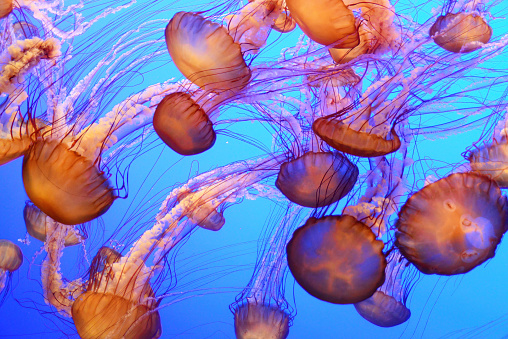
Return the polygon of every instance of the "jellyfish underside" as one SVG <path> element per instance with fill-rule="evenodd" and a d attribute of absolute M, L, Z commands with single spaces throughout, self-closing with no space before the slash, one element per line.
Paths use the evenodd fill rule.
<path fill-rule="evenodd" d="M 193 155 L 201 153 L 211 148 L 214 144 L 216 140 L 216 134 L 213 129 L 213 125 L 208 116 L 194 101 L 189 94 L 181 92 L 177 92 L 168 95 L 159 103 L 154 114 L 153 121 L 154 129 L 163 142 L 176 152 L 182 155 Z"/>
<path fill-rule="evenodd" d="M 22 174 L 25 191 L 32 202 L 43 212 L 58 222 L 68 225 L 80 224 L 91 220 L 105 213 L 114 201 L 115 197 L 108 181 L 92 162 L 75 152 L 69 150 L 67 146 L 57 141 L 37 141 L 30 148 L 23 160 Z"/>
<path fill-rule="evenodd" d="M 397 223 L 396 244 L 402 254 L 422 272 L 428 274 L 452 275 L 468 272 L 488 259 L 494 256 L 495 250 L 507 228 L 506 224 L 508 209 L 506 201 L 496 183 L 487 177 L 471 173 L 456 173 L 427 186 L 412 195 L 401 209 Z"/>
<path fill-rule="evenodd" d="M 430 36 L 432 37 L 436 44 L 448 51 L 456 53 L 467 53 L 479 49 L 483 44 L 488 43 L 492 35 L 492 29 L 481 16 L 462 12 L 457 14 L 449 13 L 444 16 L 439 16 L 429 31 Z"/>
<path fill-rule="evenodd" d="M 298 25 L 307 36 L 316 42 L 320 44 L 337 48 L 353 48 L 359 44 L 359 37 L 354 15 L 352 11 L 346 7 L 342 0 L 320 0 L 310 2 L 306 0 L 287 0 L 286 3 L 292 16 Z"/>
<path fill-rule="evenodd" d="M 338 201 L 346 195 L 353 187 L 356 182 L 359 173 L 358 168 L 340 153 L 322 152 L 317 153 L 313 152 L 307 152 L 302 156 L 292 161 L 282 164 L 275 184 L 279 189 L 289 200 L 302 206 L 314 208 L 326 206 Z"/>
<path fill-rule="evenodd" d="M 159 313 L 145 305 L 136 305 L 135 303 L 117 295 L 87 291 L 77 298 L 72 307 L 72 317 L 79 335 L 83 339 L 115 338 L 150 339 L 160 337 L 162 331 Z"/>
<path fill-rule="evenodd" d="M 508 144 L 505 139 L 500 143 L 494 143 L 480 148 L 471 153 L 469 159 L 471 167 L 475 172 L 488 176 L 497 183 L 500 188 L 508 188 Z"/>
<path fill-rule="evenodd" d="M 390 140 L 377 135 L 366 132 L 353 130 L 347 125 L 339 121 L 323 118 L 317 118 L 314 122 L 312 126 L 314 132 L 330 146 L 337 150 L 353 155 L 361 157 L 373 157 L 382 156 L 397 151 L 401 145 L 400 139 L 393 128 L 391 131 L 392 139 Z"/>
<path fill-rule="evenodd" d="M 289 330 L 289 316 L 283 311 L 278 308 L 253 302 L 248 302 L 241 305 L 235 310 L 234 318 L 235 334 L 237 339 L 284 339 L 288 336 Z"/>
<path fill-rule="evenodd" d="M 383 284 L 385 277 L 386 260 L 382 252 L 384 246 L 383 242 L 376 240 L 375 235 L 366 225 L 347 215 L 340 216 L 334 215 L 317 219 L 312 217 L 307 220 L 306 224 L 295 231 L 287 246 L 287 255 L 288 265 L 295 279 L 303 289 L 316 298 L 329 302 L 339 304 L 357 303 L 372 296 L 376 289 Z"/>
<path fill-rule="evenodd" d="M 363 318 L 376 325 L 382 327 L 393 327 L 402 324 L 410 318 L 411 314 L 410 310 L 405 306 L 394 298 L 380 291 L 376 291 L 371 297 L 354 305 L 356 310 Z"/>
<path fill-rule="evenodd" d="M 46 242 L 47 233 L 46 230 L 47 216 L 34 205 L 27 201 L 24 208 L 23 215 L 27 231 L 31 236 L 43 242 Z M 67 233 L 64 242 L 64 246 L 72 246 L 78 244 L 82 241 L 83 236 L 74 231 Z"/>
<path fill-rule="evenodd" d="M 17 270 L 21 265 L 23 261 L 23 256 L 21 250 L 17 245 L 12 242 L 8 240 L 0 239 L 0 270 L 12 272 Z"/>
<path fill-rule="evenodd" d="M 167 26 L 165 35 L 168 50 L 175 64 L 185 77 L 203 89 L 215 92 L 229 91 L 235 93 L 244 88 L 250 80 L 251 73 L 242 56 L 240 45 L 235 42 L 224 27 L 205 19 L 198 14 L 178 12 L 171 20 Z"/>
<path fill-rule="evenodd" d="M 18 138 L 0 139 L 0 165 L 5 164 L 20 157 L 26 153 L 29 148 L 31 141 L 27 136 L 23 138 Z"/>

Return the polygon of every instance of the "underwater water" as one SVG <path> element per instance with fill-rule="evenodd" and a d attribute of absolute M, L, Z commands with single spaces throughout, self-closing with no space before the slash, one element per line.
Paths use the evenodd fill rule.
<path fill-rule="evenodd" d="M 269 1 L 192 2 L 141 1 L 21 1 L 2 22 L 1 137 L 9 142 L 28 131 L 30 141 L 56 142 L 85 157 L 107 178 L 117 198 L 101 216 L 74 228 L 83 236 L 79 244 L 63 248 L 62 226 L 56 223 L 53 240 L 44 243 L 27 234 L 23 213 L 28 197 L 22 177 L 23 161 L 21 157 L 0 166 L 3 188 L 0 192 L 1 237 L 17 244 L 23 253 L 23 265 L 8 278 L 0 308 L 0 338 L 34 337 L 51 338 L 79 337 L 71 312 L 72 305 L 84 291 L 115 291 L 159 314 L 163 338 L 235 338 L 235 323 L 232 311 L 249 301 L 282 309 L 290 320 L 289 338 L 503 338 L 508 335 L 506 279 L 508 256 L 506 241 L 501 241 L 493 257 L 465 274 L 448 275 L 424 274 L 410 263 L 392 287 L 412 314 L 406 322 L 390 328 L 377 327 L 360 316 L 353 305 L 340 305 L 317 299 L 300 286 L 287 267 L 286 246 L 294 231 L 310 217 L 349 214 L 364 222 L 383 243 L 384 256 L 395 252 L 396 224 L 400 209 L 412 194 L 449 174 L 472 172 L 468 158 L 475 150 L 506 142 L 507 27 L 504 22 L 508 9 L 502 1 L 429 1 L 415 7 L 408 1 L 372 1 L 375 15 L 356 3 L 346 2 L 357 19 L 355 26 L 369 28 L 373 44 L 356 58 L 334 63 L 325 45 L 311 41 L 298 26 L 286 34 L 270 28 L 287 2 Z M 311 152 L 334 151 L 312 128 L 314 120 L 326 116 L 391 141 L 395 130 L 401 140 L 400 148 L 384 154 L 366 157 L 345 152 L 348 160 L 358 168 L 358 179 L 339 201 L 314 208 L 291 203 L 275 184 L 281 164 Z M 164 97 L 175 92 L 188 93 L 206 113 L 217 135 L 212 147 L 198 154 L 181 155 L 163 143 L 152 126 L 154 111 Z M 491 39 L 469 53 L 453 53 L 437 45 L 427 32 L 439 16 L 457 12 L 471 13 L 486 20 L 493 31 Z M 201 36 L 208 28 L 196 23 L 168 43 L 165 27 L 181 11 L 196 13 L 227 28 L 215 30 L 233 37 L 237 52 L 232 71 L 218 64 L 209 75 L 182 74 L 183 65 L 196 63 L 197 53 L 207 62 L 220 61 L 224 40 L 206 43 Z M 39 36 L 46 44 L 38 56 L 33 47 L 23 49 L 29 59 L 20 75 L 8 75 L 5 66 L 14 53 L 10 45 Z M 102 245 L 114 248 L 124 259 L 101 266 L 93 259 Z M 197 226 L 216 212 L 222 213 L 226 224 L 217 232 Z M 54 203 L 64 215 L 70 208 L 65 194 Z M 146 234 L 154 225 L 164 229 L 152 237 Z M 325 180 L 318 178 L 319 190 L 329 186 Z M 53 170 L 48 160 L 36 166 Z M 174 52 L 167 51 L 173 40 Z"/>

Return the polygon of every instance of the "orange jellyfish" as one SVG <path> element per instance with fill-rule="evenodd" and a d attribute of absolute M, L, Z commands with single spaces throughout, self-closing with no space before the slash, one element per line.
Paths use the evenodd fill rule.
<path fill-rule="evenodd" d="M 197 14 L 180 12 L 173 16 L 166 28 L 166 42 L 169 53 L 177 67 L 187 79 L 205 90 L 220 93 L 226 91 L 236 93 L 247 85 L 251 76 L 251 71 L 244 61 L 240 46 L 233 39 L 225 28 L 218 24 L 210 21 Z"/>
<path fill-rule="evenodd" d="M 12 11 L 14 7 L 13 0 L 1 0 L 0 3 L 0 18 L 3 18 L 9 15 Z"/>
<path fill-rule="evenodd" d="M 282 164 L 275 184 L 277 187 L 289 200 L 302 206 L 315 208 L 329 205 L 343 198 L 353 187 L 356 182 L 359 172 L 357 166 L 352 163 L 343 155 L 337 152 L 307 152 L 302 156 L 289 162 Z"/>
<path fill-rule="evenodd" d="M 307 36 L 317 43 L 338 48 L 352 48 L 358 45 L 359 38 L 354 15 L 352 11 L 348 9 L 342 0 L 320 0 L 310 3 L 305 0 L 287 0 L 286 3 L 292 16 L 298 25 Z"/>
<path fill-rule="evenodd" d="M 206 151 L 214 145 L 216 138 L 216 134 L 213 128 L 213 125 L 208 116 L 198 104 L 196 104 L 189 94 L 181 92 L 177 92 L 168 95 L 159 103 L 153 117 L 153 126 L 157 134 L 164 142 L 167 145 L 176 152 L 182 155 L 194 155 Z"/>
<path fill-rule="evenodd" d="M 84 339 L 109 338 L 159 338 L 162 332 L 159 313 L 156 309 L 157 305 L 153 292 L 147 280 L 142 278 L 146 273 L 142 268 L 123 284 L 115 284 L 115 271 L 112 266 L 116 264 L 123 267 L 123 264 L 117 264 L 120 259 L 118 252 L 102 247 L 92 262 L 90 270 L 90 277 L 86 291 L 75 300 L 72 306 L 72 318 L 80 337 Z M 128 268 L 124 267 L 125 274 L 132 273 Z"/>
<path fill-rule="evenodd" d="M 436 44 L 448 51 L 456 53 L 466 53 L 474 51 L 482 47 L 482 45 L 488 43 L 492 35 L 492 29 L 480 15 L 473 13 L 460 12 L 455 14 L 451 13 L 439 16 L 436 21 L 429 30 L 429 34 L 433 39 Z"/>
<path fill-rule="evenodd" d="M 410 317 L 411 313 L 406 303 L 411 287 L 412 280 L 414 280 L 414 273 L 412 276 L 410 264 L 402 257 L 398 251 L 392 251 L 387 259 L 388 263 L 386 270 L 386 279 L 384 284 L 369 298 L 354 305 L 357 312 L 366 320 L 380 327 L 391 327 L 399 325 L 407 321 Z"/>
<path fill-rule="evenodd" d="M 26 227 L 28 234 L 33 237 L 43 242 L 46 242 L 47 236 L 47 223 L 54 223 L 54 221 L 41 211 L 35 205 L 28 201 L 27 200 L 23 211 L 23 215 Z M 64 246 L 72 246 L 83 242 L 84 236 L 80 234 L 73 228 L 69 226 L 70 229 L 65 238 Z"/>
<path fill-rule="evenodd" d="M 456 173 L 426 186 L 411 196 L 399 212 L 399 218 L 396 224 L 396 245 L 402 254 L 422 272 L 428 274 L 452 275 L 468 272 L 488 259 L 494 256 L 496 248 L 507 229 L 507 221 L 508 205 L 497 184 L 488 177 L 471 173 Z"/>
<path fill-rule="evenodd" d="M 364 224 L 349 215 L 333 215 L 317 219 L 313 217 L 309 218 L 306 223 L 295 231 L 287 246 L 287 258 L 289 267 L 295 279 L 303 289 L 316 298 L 329 302 L 339 304 L 356 303 L 371 297 L 378 287 L 383 284 L 385 277 L 386 260 L 382 251 L 384 246 L 383 242 L 377 240 L 373 232 Z"/>
<path fill-rule="evenodd" d="M 243 304 L 236 309 L 234 317 L 235 334 L 237 339 L 251 339 L 255 338 L 274 339 L 283 339 L 287 338 L 289 331 L 289 318 L 288 314 L 276 307 L 259 304 L 253 301 Z"/>
<path fill-rule="evenodd" d="M 207 199 L 197 198 L 194 194 L 198 192 L 193 192 L 191 193 L 182 193 L 177 198 L 180 206 L 184 209 L 184 213 L 190 222 L 200 227 L 208 230 L 217 231 L 223 227 L 226 221 L 223 215 L 223 213 L 218 210 L 219 206 L 223 201 L 219 199 L 212 199 L 211 201 L 207 201 Z M 196 194 L 200 196 L 200 193 Z"/>
<path fill-rule="evenodd" d="M 497 183 L 500 188 L 508 188 L 508 144 L 505 136 L 503 137 L 499 143 L 496 139 L 492 144 L 486 144 L 476 149 L 470 153 L 468 158 L 472 169 L 476 172 L 488 176 Z"/>
<path fill-rule="evenodd" d="M 272 27 L 275 30 L 281 33 L 288 33 L 292 31 L 296 28 L 296 23 L 295 21 L 289 12 L 281 12 L 275 21 Z"/>
<path fill-rule="evenodd" d="M 72 150 L 64 143 L 54 140 L 46 141 L 40 140 L 33 143 L 23 160 L 22 174 L 25 190 L 31 201 L 47 215 L 53 219 L 63 224 L 72 225 L 83 223 L 91 220 L 101 215 L 107 211 L 115 199 L 115 196 L 108 180 L 92 161 Z"/>
<path fill-rule="evenodd" d="M 8 240 L 0 239 L 0 291 L 2 291 L 6 285 L 7 275 L 18 269 L 21 265 L 23 261 L 23 256 L 21 250 L 17 245 L 12 242 Z"/>

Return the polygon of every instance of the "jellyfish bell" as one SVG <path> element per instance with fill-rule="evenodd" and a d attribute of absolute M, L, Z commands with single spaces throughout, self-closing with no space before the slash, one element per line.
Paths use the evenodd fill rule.
<path fill-rule="evenodd" d="M 30 39 L 37 36 L 38 34 L 38 28 L 34 25 L 30 23 L 23 21 L 16 21 L 12 26 L 13 32 L 14 30 L 14 35 L 18 40 L 29 39 Z"/>
<path fill-rule="evenodd" d="M 368 227 L 351 216 L 345 215 L 333 215 L 317 219 L 312 217 L 308 219 L 304 226 L 297 229 L 286 247 L 288 264 L 293 276 L 300 286 L 310 294 L 317 298 L 331 303 L 342 304 L 356 303 L 369 298 L 384 281 L 385 275 L 386 260 L 382 251 L 384 246 L 383 242 L 379 241 Z"/>
<path fill-rule="evenodd" d="M 396 224 L 396 245 L 402 254 L 422 272 L 426 274 L 455 275 L 467 272 L 494 256 L 496 248 L 507 229 L 507 219 L 508 207 L 505 199 L 496 183 L 488 177 L 472 173 L 456 173 L 426 186 L 411 196 L 400 210 L 398 220 Z"/>
<path fill-rule="evenodd" d="M 280 170 L 275 185 L 289 200 L 302 206 L 314 208 L 326 206 L 338 201 L 348 194 L 356 182 L 359 172 L 357 166 L 352 163 L 343 155 L 337 152 L 306 152 L 304 155 L 281 165 Z"/>
<path fill-rule="evenodd" d="M 436 21 L 429 30 L 429 34 L 433 39 L 436 44 L 448 51 L 456 53 L 468 53 L 476 50 L 480 48 L 489 41 L 492 35 L 492 29 L 480 15 L 473 13 L 460 12 L 458 13 L 449 13 L 443 16 L 439 16 Z"/>
<path fill-rule="evenodd" d="M 21 265 L 23 261 L 23 256 L 21 250 L 17 245 L 10 241 L 4 239 L 0 239 L 0 269 L 6 271 L 12 272 L 17 270 Z"/>
<path fill-rule="evenodd" d="M 296 23 L 290 13 L 282 12 L 281 12 L 275 21 L 272 27 L 275 30 L 281 33 L 288 33 L 292 31 L 296 28 Z"/>
<path fill-rule="evenodd" d="M 345 6 L 342 0 L 322 0 L 309 2 L 305 0 L 287 0 L 286 4 L 292 16 L 300 28 L 309 38 L 318 43 L 336 48 L 352 48 L 358 45 L 359 41 L 358 33 L 353 12 Z"/>
<path fill-rule="evenodd" d="M 54 220 L 67 225 L 73 225 L 83 223 L 98 217 L 107 211 L 116 198 L 108 180 L 91 161 L 75 151 L 69 149 L 65 143 L 54 140 L 38 140 L 32 144 L 28 152 L 23 159 L 22 176 L 25 190 L 29 198 L 39 209 Z"/>
<path fill-rule="evenodd" d="M 237 339 L 283 339 L 287 338 L 289 331 L 289 321 L 290 317 L 287 313 L 276 307 L 265 305 L 252 300 L 243 304 L 236 308 L 234 315 L 235 334 Z"/>
<path fill-rule="evenodd" d="M 53 221 L 48 219 L 49 217 L 33 204 L 31 202 L 27 201 L 23 210 L 23 215 L 26 227 L 28 234 L 33 237 L 43 242 L 46 242 L 47 234 L 47 223 Z M 72 231 L 68 232 L 65 238 L 64 246 L 72 246 L 81 243 L 85 237 L 77 232 L 76 230 L 72 229 Z"/>
<path fill-rule="evenodd" d="M 410 317 L 411 313 L 409 309 L 404 305 L 391 296 L 377 290 L 371 297 L 354 305 L 356 310 L 363 318 L 376 325 L 382 327 L 391 327 L 399 325 L 407 321 Z"/>
<path fill-rule="evenodd" d="M 177 67 L 185 77 L 206 91 L 210 91 L 218 93 L 225 92 L 235 93 L 243 89 L 250 82 L 251 71 L 244 61 L 240 46 L 234 41 L 225 28 L 194 13 L 179 12 L 173 16 L 166 28 L 165 34 L 168 51 Z"/>
<path fill-rule="evenodd" d="M 495 141 L 491 144 L 487 144 L 480 147 L 470 153 L 468 159 L 470 163 L 472 170 L 480 174 L 488 176 L 497 183 L 500 188 L 508 188 L 508 144 L 506 138 L 504 138 L 499 142 Z"/>
<path fill-rule="evenodd" d="M 201 153 L 211 148 L 214 144 L 216 140 L 216 134 L 213 128 L 213 125 L 208 116 L 200 106 L 193 100 L 189 94 L 181 92 L 178 92 L 167 95 L 158 105 L 153 116 L 153 126 L 157 134 L 164 142 L 167 145 L 176 152 L 182 155 L 193 155 Z"/>
<path fill-rule="evenodd" d="M 391 129 L 391 139 L 385 138 L 376 134 L 363 131 L 359 131 L 352 129 L 349 125 L 337 120 L 323 117 L 315 120 L 312 126 L 313 131 L 330 146 L 337 150 L 353 155 L 361 157 L 375 157 L 385 155 L 397 151 L 401 145 L 401 141 L 394 128 Z"/>
<path fill-rule="evenodd" d="M 0 18 L 4 18 L 8 16 L 12 11 L 14 7 L 13 0 L 0 0 Z"/>

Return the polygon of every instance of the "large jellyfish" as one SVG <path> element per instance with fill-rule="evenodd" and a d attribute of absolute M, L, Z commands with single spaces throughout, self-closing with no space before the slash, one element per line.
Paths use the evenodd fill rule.
<path fill-rule="evenodd" d="M 397 223 L 396 245 L 404 256 L 422 272 L 428 274 L 452 275 L 468 272 L 488 259 L 494 256 L 496 248 L 507 229 L 508 206 L 504 197 L 496 183 L 487 177 L 471 173 L 456 173 L 444 178 L 425 187 L 411 196 L 401 209 Z"/>

